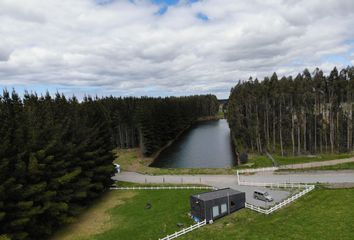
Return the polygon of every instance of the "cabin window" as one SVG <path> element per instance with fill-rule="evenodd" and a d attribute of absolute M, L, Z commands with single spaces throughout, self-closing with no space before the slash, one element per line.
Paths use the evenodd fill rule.
<path fill-rule="evenodd" d="M 227 204 L 225 203 L 226 204 L 222 204 L 221 207 L 221 214 L 223 214 L 227 212 Z"/>
<path fill-rule="evenodd" d="M 219 214 L 219 206 L 214 206 L 212 209 L 213 217 L 215 217 L 219 216 L 220 212 Z"/>
<path fill-rule="evenodd" d="M 231 207 L 235 206 L 235 202 L 233 201 L 231 201 Z"/>

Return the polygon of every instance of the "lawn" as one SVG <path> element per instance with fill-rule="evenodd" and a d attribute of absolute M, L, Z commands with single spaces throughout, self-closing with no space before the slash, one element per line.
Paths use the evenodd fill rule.
<path fill-rule="evenodd" d="M 337 189 L 333 190 L 327 189 L 317 189 L 288 206 L 268 216 L 255 213 L 249 210 L 243 210 L 217 221 L 212 225 L 208 225 L 179 239 L 181 240 L 194 239 L 222 240 L 237 239 L 319 239 L 323 240 L 328 239 L 346 239 L 350 240 L 354 239 L 354 203 L 353 199 L 354 195 L 354 189 Z"/>
<path fill-rule="evenodd" d="M 181 223 L 185 226 L 190 226 L 194 222 L 188 217 L 189 207 L 189 196 L 198 193 L 208 190 L 158 190 L 120 191 L 116 190 L 108 193 L 78 218 L 77 222 L 71 225 L 65 227 L 54 236 L 51 240 L 89 240 L 144 239 L 151 239 L 155 240 L 179 230 L 176 223 Z M 146 209 L 147 202 L 152 205 L 151 209 Z M 135 184 L 126 184 L 123 186 L 131 186 Z"/>
<path fill-rule="evenodd" d="M 198 240 L 249 239 L 354 239 L 354 200 L 354 189 L 326 189 L 322 187 L 308 194 L 286 207 L 271 215 L 267 216 L 245 209 L 239 211 L 231 215 L 186 235 L 180 238 L 185 240 L 194 239 Z M 74 240 L 153 239 L 155 240 L 178 230 L 177 223 L 182 223 L 188 227 L 192 222 L 187 215 L 189 208 L 189 196 L 201 190 L 160 190 L 154 191 L 146 190 L 144 191 L 113 191 L 107 194 L 102 199 L 79 218 L 78 222 L 65 228 L 53 239 Z M 152 209 L 145 209 L 146 203 L 151 203 Z"/>
<path fill-rule="evenodd" d="M 342 159 L 349 158 L 353 157 L 353 154 L 341 153 L 343 154 L 326 154 L 303 156 L 296 156 L 284 157 L 277 155 L 273 156 L 279 165 L 295 164 L 300 163 L 316 162 L 323 161 L 333 160 L 338 159 Z"/>
<path fill-rule="evenodd" d="M 326 154 L 314 155 L 292 156 L 284 157 L 276 154 L 271 156 L 273 156 L 273 157 L 279 165 L 297 164 L 302 163 L 317 162 L 322 161 L 326 161 L 338 159 L 344 159 L 353 157 L 353 154 L 350 154 L 344 153 L 342 154 Z M 249 164 L 254 168 L 271 167 L 272 165 L 272 161 L 265 155 L 250 154 L 249 157 Z M 347 165 L 343 165 L 341 169 L 348 169 Z"/>
<path fill-rule="evenodd" d="M 249 158 L 248 162 L 249 166 L 253 168 L 257 168 L 272 167 L 272 161 L 265 155 L 249 154 Z"/>
<path fill-rule="evenodd" d="M 281 169 L 277 171 L 284 172 L 290 172 L 288 171 L 295 172 L 311 171 L 324 170 L 353 170 L 354 168 L 354 162 L 348 162 L 350 163 L 345 163 L 329 166 L 315 167 L 309 168 L 291 169 Z"/>

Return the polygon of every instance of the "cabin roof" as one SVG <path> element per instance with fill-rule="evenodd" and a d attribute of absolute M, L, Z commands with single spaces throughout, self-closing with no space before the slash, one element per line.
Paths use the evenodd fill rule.
<path fill-rule="evenodd" d="M 216 191 L 207 192 L 199 194 L 191 195 L 194 197 L 203 201 L 206 201 L 221 198 L 233 195 L 236 195 L 242 193 L 242 192 L 229 188 L 223 188 L 225 189 L 214 190 Z"/>

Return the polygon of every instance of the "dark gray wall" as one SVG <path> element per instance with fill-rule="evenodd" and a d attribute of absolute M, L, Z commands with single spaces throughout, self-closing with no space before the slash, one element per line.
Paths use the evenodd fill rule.
<path fill-rule="evenodd" d="M 238 193 L 240 194 L 230 195 L 228 200 L 228 198 L 229 197 L 224 197 L 207 201 L 198 200 L 196 197 L 191 196 L 190 198 L 191 212 L 192 215 L 199 218 L 200 220 L 204 220 L 205 219 L 208 221 L 212 219 L 215 220 L 227 215 L 228 215 L 229 211 L 230 213 L 235 212 L 235 211 L 245 207 L 245 193 Z M 219 206 L 219 210 L 220 214 L 218 217 L 214 218 L 212 216 L 212 208 L 215 206 Z M 221 205 L 226 203 L 228 208 L 230 210 L 223 214 L 221 214 Z M 199 201 L 199 204 L 195 202 Z M 228 201 L 229 200 L 230 202 L 230 206 Z"/>

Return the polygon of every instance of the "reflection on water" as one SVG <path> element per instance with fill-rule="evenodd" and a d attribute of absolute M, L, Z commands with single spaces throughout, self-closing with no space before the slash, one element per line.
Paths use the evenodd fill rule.
<path fill-rule="evenodd" d="M 233 166 L 235 163 L 235 157 L 233 151 L 228 124 L 226 120 L 222 119 L 223 120 L 210 121 L 197 124 L 186 132 L 168 148 L 162 152 L 151 166 L 165 168 L 221 168 Z"/>

